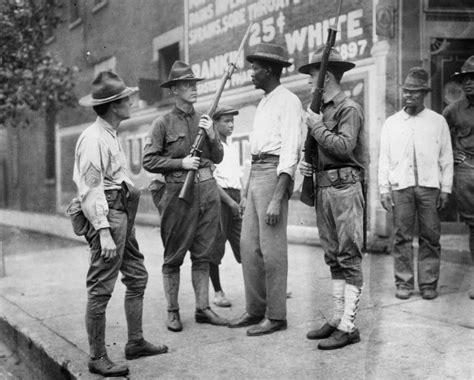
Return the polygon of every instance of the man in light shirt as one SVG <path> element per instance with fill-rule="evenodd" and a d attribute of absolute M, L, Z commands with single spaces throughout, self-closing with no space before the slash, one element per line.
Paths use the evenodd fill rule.
<path fill-rule="evenodd" d="M 396 292 L 396 298 L 409 299 L 414 289 L 414 258 L 412 245 L 415 229 L 415 220 L 418 219 L 419 248 L 418 253 L 418 283 L 423 299 L 433 299 L 437 297 L 437 287 L 440 265 L 440 223 L 439 212 L 447 203 L 453 180 L 453 159 L 449 129 L 446 121 L 441 115 L 424 107 L 424 100 L 430 89 L 428 85 L 428 73 L 420 67 L 413 67 L 409 71 L 403 86 L 403 96 L 404 108 L 387 119 L 382 128 L 381 137 L 378 178 L 382 205 L 388 212 L 394 211 L 395 239 L 393 251 Z"/>
<path fill-rule="evenodd" d="M 240 246 L 241 227 L 242 223 L 240 212 L 241 192 L 242 188 L 241 179 L 241 171 L 238 152 L 237 150 L 228 139 L 232 135 L 234 126 L 234 116 L 240 112 L 233 108 L 226 106 L 222 106 L 216 110 L 213 116 L 215 127 L 224 148 L 224 155 L 223 159 L 216 167 L 214 174 L 217 183 L 221 201 L 220 220 L 220 224 L 221 230 L 216 240 L 216 243 L 211 257 L 210 270 L 210 278 L 214 288 L 215 294 L 214 305 L 221 307 L 229 307 L 233 305 L 227 298 L 222 288 L 220 279 L 219 266 L 225 253 L 225 249 L 226 241 L 229 241 L 231 247 L 235 258 L 238 263 L 241 263 Z"/>
<path fill-rule="evenodd" d="M 130 179 L 125 156 L 117 134 L 121 122 L 130 117 L 130 96 L 136 93 L 138 89 L 126 87 L 122 80 L 114 73 L 105 71 L 98 74 L 92 84 L 93 93 L 84 97 L 78 102 L 84 106 L 92 106 L 97 115 L 96 121 L 81 133 L 76 146 L 73 178 L 79 193 L 74 221 L 81 220 L 80 226 L 73 224 L 75 232 L 79 235 L 84 235 L 90 246 L 90 263 L 86 280 L 88 298 L 85 318 L 90 350 L 89 371 L 105 376 L 125 376 L 128 372 L 128 366 L 114 363 L 108 358 L 105 343 L 105 312 L 120 270 L 122 274 L 121 280 L 126 287 L 124 304 L 128 330 L 128 341 L 125 347 L 125 357 L 129 360 L 144 356 L 155 355 L 167 352 L 167 347 L 163 345 L 155 346 L 144 340 L 142 328 L 143 298 L 148 278 L 143 255 L 140 251 L 135 237 L 134 222 L 140 194 Z"/>
<path fill-rule="evenodd" d="M 264 95 L 257 108 L 250 138 L 252 165 L 246 193 L 246 204 L 242 226 L 241 250 L 246 299 L 246 312 L 239 318 L 231 322 L 229 327 L 241 327 L 253 325 L 247 332 L 248 337 L 269 334 L 287 327 L 286 306 L 288 261 L 287 248 L 287 231 L 288 203 L 292 190 L 293 179 L 300 154 L 302 141 L 303 113 L 301 102 L 296 96 L 280 84 L 280 78 L 283 67 L 291 66 L 282 47 L 272 44 L 262 43 L 256 46 L 255 52 L 246 57 L 253 69 L 252 81 L 256 88 L 264 91 Z"/>

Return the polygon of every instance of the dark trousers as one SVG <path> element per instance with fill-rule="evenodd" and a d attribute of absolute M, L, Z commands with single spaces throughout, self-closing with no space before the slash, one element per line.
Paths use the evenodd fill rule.
<path fill-rule="evenodd" d="M 439 194 L 439 189 L 417 186 L 399 190 L 393 191 L 394 211 L 395 239 L 393 252 L 395 279 L 396 286 L 409 289 L 414 289 L 414 255 L 412 242 L 414 237 L 416 219 L 418 219 L 418 227 L 419 243 L 417 273 L 418 271 L 418 282 L 420 290 L 429 288 L 436 289 L 439 276 L 441 247 L 440 246 L 440 220 L 437 208 L 437 201 Z"/>
<path fill-rule="evenodd" d="M 363 286 L 363 278 L 361 266 L 362 256 L 361 250 L 363 241 L 363 224 L 364 200 L 360 181 L 339 186 L 323 187 L 317 187 L 317 206 L 316 211 L 317 223 L 321 244 L 325 253 L 325 262 L 329 265 L 333 279 L 344 280 L 349 284 L 359 287 Z"/>
<path fill-rule="evenodd" d="M 203 182 L 194 183 L 192 204 L 189 204 L 178 198 L 183 183 L 167 183 L 162 197 L 159 203 L 159 210 L 161 217 L 161 235 L 164 247 L 164 261 L 162 269 L 164 274 L 179 272 L 187 251 L 190 251 L 193 268 L 201 267 L 207 269 L 219 230 L 220 216 L 220 199 L 216 183 L 213 178 Z"/>
<path fill-rule="evenodd" d="M 225 245 L 228 240 L 231 247 L 237 263 L 241 263 L 240 246 L 240 241 L 242 224 L 242 220 L 240 216 L 234 216 L 229 206 L 221 201 L 220 226 L 220 232 L 216 241 L 212 256 L 212 264 L 219 265 L 225 253 Z M 224 188 L 224 190 L 233 200 L 239 204 L 241 199 L 240 190 L 236 189 Z"/>

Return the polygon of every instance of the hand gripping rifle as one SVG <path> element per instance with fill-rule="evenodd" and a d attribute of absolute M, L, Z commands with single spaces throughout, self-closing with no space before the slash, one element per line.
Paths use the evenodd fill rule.
<path fill-rule="evenodd" d="M 228 67 L 221 80 L 220 85 L 215 95 L 212 103 L 207 113 L 211 118 L 215 112 L 226 83 L 231 77 L 236 67 L 236 63 L 230 62 L 229 63 Z M 194 170 L 189 170 L 182 188 L 178 197 L 189 204 L 192 200 L 194 182 L 196 171 Z M 202 152 L 202 145 L 205 138 L 205 133 L 204 129 L 200 128 L 198 133 L 191 148 L 191 152 L 190 153 L 192 157 L 200 157 Z M 252 24 L 250 24 L 247 29 L 239 47 L 235 60 L 236 62 L 239 57 L 249 36 L 250 30 Z"/>
<path fill-rule="evenodd" d="M 322 102 L 322 98 L 324 89 L 324 83 L 327 71 L 329 58 L 331 50 L 334 46 L 336 38 L 338 21 L 342 4 L 342 0 L 339 0 L 338 8 L 334 24 L 329 27 L 327 40 L 322 57 L 317 83 L 310 107 L 313 112 L 319 114 Z M 305 204 L 309 206 L 315 206 L 315 197 L 314 180 L 313 175 L 311 177 L 307 176 L 304 176 L 300 200 Z M 315 140 L 308 130 L 304 146 L 304 161 L 308 163 L 313 163 L 313 158 L 317 149 Z"/>

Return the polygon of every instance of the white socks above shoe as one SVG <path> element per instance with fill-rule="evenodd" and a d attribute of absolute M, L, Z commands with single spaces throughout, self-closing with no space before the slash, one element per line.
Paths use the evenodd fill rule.
<path fill-rule="evenodd" d="M 344 310 L 342 318 L 337 328 L 342 331 L 349 333 L 355 330 L 354 323 L 360 300 L 361 296 L 362 288 L 357 287 L 346 283 L 344 291 Z"/>
<path fill-rule="evenodd" d="M 344 293 L 346 284 L 345 280 L 335 279 L 332 280 L 333 296 L 333 314 L 331 320 L 328 322 L 330 326 L 336 327 L 338 326 L 344 313 Z"/>

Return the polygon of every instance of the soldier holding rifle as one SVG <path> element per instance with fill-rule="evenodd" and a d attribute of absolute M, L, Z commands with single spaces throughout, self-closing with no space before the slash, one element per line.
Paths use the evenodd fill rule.
<path fill-rule="evenodd" d="M 195 319 L 197 323 L 209 323 L 215 325 L 227 325 L 228 321 L 212 311 L 209 306 L 209 264 L 212 251 L 219 227 L 220 199 L 216 182 L 213 176 L 214 164 L 223 161 L 223 148 L 210 117 L 196 112 L 193 105 L 197 98 L 196 82 L 203 79 L 195 77 L 190 67 L 184 62 L 176 61 L 171 68 L 168 80 L 159 86 L 169 88 L 175 100 L 175 107 L 168 113 L 158 118 L 154 121 L 144 149 L 143 164 L 145 170 L 154 173 L 162 173 L 165 177 L 166 183 L 163 195 L 159 202 L 158 207 L 161 217 L 161 235 L 164 247 L 164 262 L 162 267 L 163 283 L 168 305 L 168 329 L 175 332 L 183 330 L 179 312 L 178 295 L 180 280 L 180 269 L 187 251 L 190 251 L 192 263 L 192 282 L 196 298 Z M 187 174 L 191 170 L 195 171 L 193 187 L 189 204 L 178 197 Z M 205 130 L 200 156 L 189 154 L 192 145 L 200 129 Z"/>
<path fill-rule="evenodd" d="M 319 349 L 327 350 L 340 348 L 360 341 L 359 332 L 354 325 L 355 316 L 360 299 L 363 282 L 361 265 L 362 257 L 364 200 L 361 182 L 368 163 L 368 154 L 367 143 L 363 134 L 363 112 L 360 106 L 348 97 L 341 89 L 340 82 L 344 73 L 354 67 L 354 63 L 343 61 L 337 50 L 331 49 L 327 62 L 327 72 L 320 74 L 322 63 L 324 59 L 324 50 L 314 54 L 311 63 L 299 67 L 299 72 L 310 75 L 309 83 L 313 93 L 320 90 L 316 88 L 316 82 L 319 75 L 323 75 L 322 105 L 316 114 L 309 106 L 306 115 L 306 122 L 310 136 L 317 143 L 310 163 L 302 160 L 300 170 L 302 175 L 312 178 L 316 170 L 316 208 L 317 222 L 321 243 L 325 253 L 325 260 L 331 271 L 333 294 L 333 317 L 319 329 L 310 331 L 307 335 L 307 339 L 320 339 Z"/>

